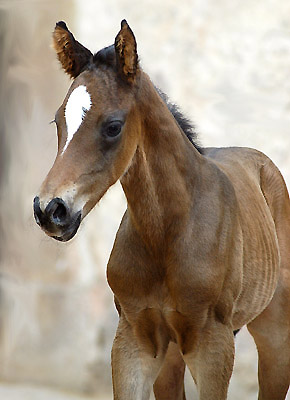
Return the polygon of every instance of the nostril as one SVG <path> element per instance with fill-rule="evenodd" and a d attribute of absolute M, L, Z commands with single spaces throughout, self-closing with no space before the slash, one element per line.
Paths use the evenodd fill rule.
<path fill-rule="evenodd" d="M 53 219 L 55 223 L 59 223 L 65 220 L 67 215 L 67 210 L 64 204 L 59 204 L 55 210 L 52 215 L 52 219 Z"/>
<path fill-rule="evenodd" d="M 49 203 L 46 208 L 45 212 L 50 221 L 51 222 L 56 225 L 64 225 L 66 221 L 69 214 L 68 209 L 64 201 L 60 198 L 53 198 Z"/>
<path fill-rule="evenodd" d="M 33 201 L 34 216 L 37 224 L 40 225 L 41 225 L 41 221 L 43 216 L 43 213 L 40 207 L 40 201 L 38 196 L 36 196 Z"/>

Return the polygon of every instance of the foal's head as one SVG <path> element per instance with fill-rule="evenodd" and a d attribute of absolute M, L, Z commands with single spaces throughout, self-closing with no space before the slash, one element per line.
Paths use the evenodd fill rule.
<path fill-rule="evenodd" d="M 74 80 L 62 104 L 55 115 L 58 139 L 58 150 L 55 162 L 42 185 L 39 196 L 34 198 L 34 212 L 36 221 L 47 234 L 60 241 L 67 241 L 74 236 L 82 220 L 100 199 L 111 185 L 115 183 L 126 171 L 135 153 L 141 128 L 135 104 L 135 95 L 140 77 L 135 39 L 133 33 L 125 20 L 121 23 L 121 29 L 116 38 L 114 45 L 104 49 L 94 55 L 74 38 L 64 22 L 57 22 L 53 36 L 53 44 L 63 68 Z"/>

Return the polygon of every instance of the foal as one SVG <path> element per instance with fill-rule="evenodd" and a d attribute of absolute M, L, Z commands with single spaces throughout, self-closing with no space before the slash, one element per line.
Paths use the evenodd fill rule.
<path fill-rule="evenodd" d="M 178 112 L 174 116 L 139 65 L 135 38 L 126 21 L 122 22 L 115 44 L 94 55 L 74 39 L 64 22 L 57 22 L 53 36 L 55 50 L 64 69 L 74 80 L 55 117 L 58 136 L 58 150 L 55 162 L 34 201 L 35 220 L 49 236 L 65 242 L 74 236 L 82 220 L 115 182 L 120 179 L 128 204 L 114 243 L 107 270 L 108 282 L 114 293 L 120 319 L 112 351 L 112 365 L 114 400 L 148 399 L 153 385 L 156 399 L 177 400 L 185 399 L 183 381 L 186 364 L 196 382 L 200 400 L 226 400 L 234 359 L 234 331 L 246 324 L 256 343 L 259 355 L 259 400 L 281 400 L 285 398 L 290 379 L 290 203 L 286 187 L 280 172 L 266 156 L 255 150 L 244 148 L 212 148 L 200 150 L 189 141 L 182 128 L 182 121 Z"/>

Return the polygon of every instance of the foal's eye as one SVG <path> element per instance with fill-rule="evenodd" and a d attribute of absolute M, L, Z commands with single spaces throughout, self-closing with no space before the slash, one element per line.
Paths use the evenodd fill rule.
<path fill-rule="evenodd" d="M 122 127 L 122 123 L 119 121 L 113 121 L 106 127 L 106 131 L 105 132 L 108 137 L 115 137 L 119 135 L 121 131 Z"/>

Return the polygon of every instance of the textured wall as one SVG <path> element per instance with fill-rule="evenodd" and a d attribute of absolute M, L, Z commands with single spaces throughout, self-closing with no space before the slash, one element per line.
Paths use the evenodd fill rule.
<path fill-rule="evenodd" d="M 94 51 L 112 43 L 123 18 L 127 19 L 136 36 L 142 65 L 152 78 L 186 113 L 196 124 L 202 144 L 213 146 L 241 145 L 257 148 L 267 153 L 281 169 L 289 186 L 290 182 L 290 33 L 289 25 L 290 5 L 289 0 L 218 0 L 168 0 L 131 2 L 127 0 L 85 1 L 0 1 L 0 43 L 1 49 L 0 72 L 0 169 L 0 233 L 1 237 L 0 276 L 0 380 L 34 382 L 92 393 L 110 392 L 109 353 L 117 321 L 112 298 L 105 279 L 105 266 L 125 204 L 118 184 L 111 190 L 85 221 L 76 238 L 69 244 L 59 244 L 44 236 L 32 219 L 32 200 L 54 159 L 56 148 L 55 127 L 48 125 L 71 83 L 61 70 L 50 47 L 51 33 L 57 20 L 64 19 L 80 41 Z M 245 328 L 237 338 L 237 360 L 229 396 L 230 400 L 255 399 L 257 391 L 256 356 L 253 344 Z M 190 381 L 189 392 L 193 390 Z"/>

